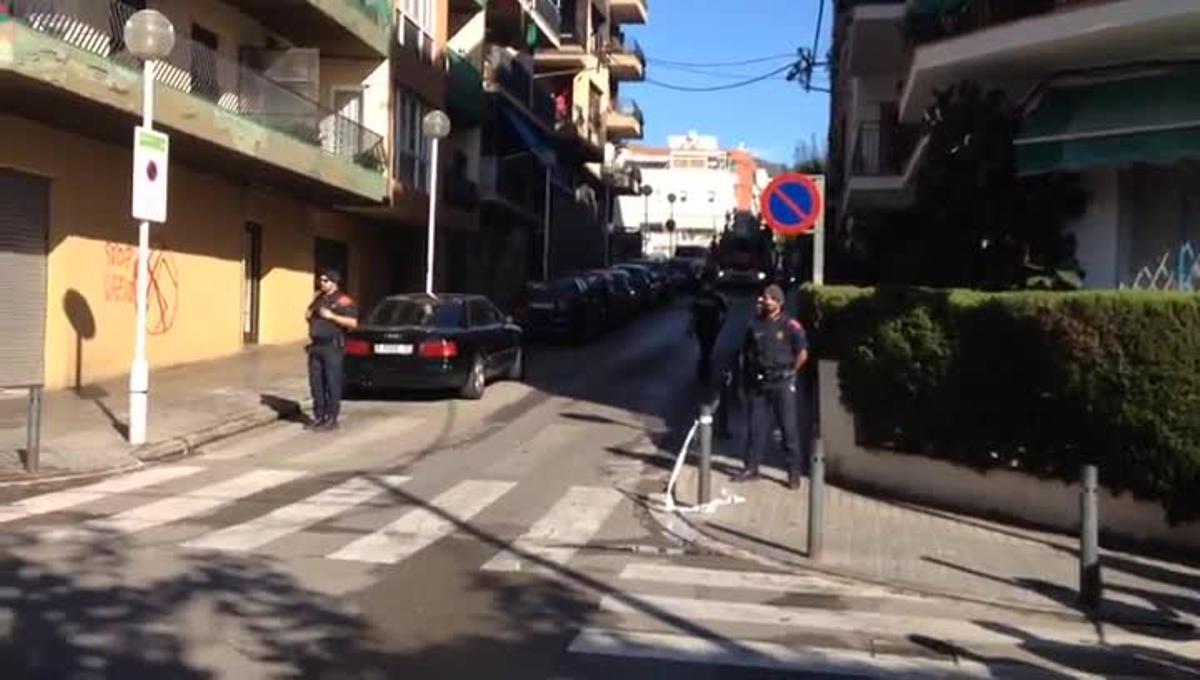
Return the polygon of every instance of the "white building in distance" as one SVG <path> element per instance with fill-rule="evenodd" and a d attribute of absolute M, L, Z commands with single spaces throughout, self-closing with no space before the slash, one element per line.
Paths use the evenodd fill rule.
<path fill-rule="evenodd" d="M 653 257 L 668 257 L 681 247 L 708 247 L 721 233 L 736 210 L 757 212 L 757 197 L 769 179 L 766 172 L 759 172 L 757 161 L 745 150 L 723 151 L 716 136 L 691 134 L 669 136 L 667 147 L 630 146 L 623 153 L 625 162 L 640 171 L 643 195 L 620 196 L 614 218 L 616 228 L 626 232 L 641 232 L 643 239 L 643 254 Z M 675 228 L 672 234 L 667 227 L 673 219 Z"/>

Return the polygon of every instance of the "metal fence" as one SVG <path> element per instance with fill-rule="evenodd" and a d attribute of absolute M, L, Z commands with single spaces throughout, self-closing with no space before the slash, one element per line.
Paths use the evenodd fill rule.
<path fill-rule="evenodd" d="M 177 37 L 174 50 L 168 58 L 155 64 L 155 78 L 161 84 L 211 102 L 215 106 L 369 168 L 381 171 L 387 161 L 383 138 L 351 119 L 329 110 L 285 85 L 274 81 L 243 64 L 219 54 L 207 46 L 183 37 Z M 11 16 L 25 25 L 77 48 L 131 69 L 139 69 L 139 62 L 126 49 L 123 39 L 123 27 L 136 8 L 114 0 L 9 0 Z"/>

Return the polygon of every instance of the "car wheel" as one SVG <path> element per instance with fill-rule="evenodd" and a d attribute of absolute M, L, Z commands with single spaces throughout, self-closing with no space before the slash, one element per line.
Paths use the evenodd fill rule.
<path fill-rule="evenodd" d="M 460 394 L 462 398 L 472 400 L 478 400 L 483 397 L 486 385 L 486 374 L 484 362 L 481 357 L 476 356 L 473 362 L 465 383 L 461 389 Z"/>
<path fill-rule="evenodd" d="M 523 347 L 517 347 L 516 355 L 511 364 L 508 372 L 506 376 L 509 381 L 524 382 L 526 374 L 526 365 Z"/>

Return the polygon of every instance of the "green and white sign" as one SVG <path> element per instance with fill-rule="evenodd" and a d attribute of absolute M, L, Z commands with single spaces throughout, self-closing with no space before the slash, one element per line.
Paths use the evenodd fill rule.
<path fill-rule="evenodd" d="M 135 220 L 162 223 L 166 222 L 168 173 L 169 138 L 166 134 L 139 126 L 135 130 L 134 143 L 133 170 L 132 214 Z"/>

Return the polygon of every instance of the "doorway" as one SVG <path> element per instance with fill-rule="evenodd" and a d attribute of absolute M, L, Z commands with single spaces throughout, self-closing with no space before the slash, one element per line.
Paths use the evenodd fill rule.
<path fill-rule="evenodd" d="M 243 320 L 242 327 L 244 344 L 249 345 L 258 344 L 260 336 L 260 293 L 262 273 L 262 225 L 250 222 L 245 224 L 243 232 L 243 270 L 244 274 L 243 291 Z"/>

